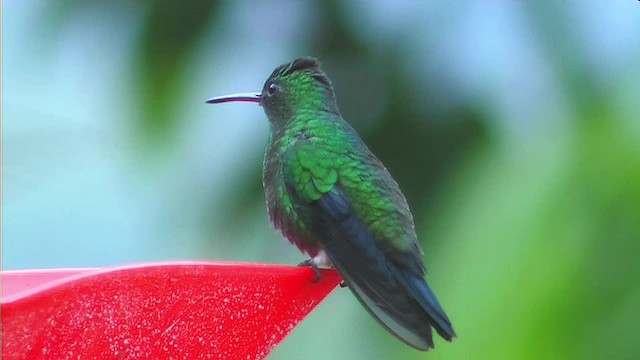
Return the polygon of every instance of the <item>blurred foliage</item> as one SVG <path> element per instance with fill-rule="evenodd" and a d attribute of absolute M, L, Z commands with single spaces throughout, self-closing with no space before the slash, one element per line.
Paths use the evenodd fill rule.
<path fill-rule="evenodd" d="M 178 1 L 160 1 L 150 2 L 147 16 L 143 28 L 137 52 L 137 67 L 135 72 L 139 77 L 136 82 L 142 86 L 139 92 L 142 96 L 143 103 L 141 107 L 145 112 L 140 118 L 141 124 L 140 130 L 143 134 L 143 139 L 150 139 L 159 149 L 175 129 L 180 120 L 176 108 L 176 102 L 172 100 L 180 96 L 181 84 L 183 69 L 189 64 L 186 60 L 197 44 L 210 22 L 214 22 L 219 14 L 222 2 L 216 1 L 193 1 L 186 6 Z"/>
<path fill-rule="evenodd" d="M 247 154 L 232 149 L 226 168 L 205 155 L 187 157 L 199 136 L 180 142 L 197 120 L 189 110 L 202 102 L 185 104 L 184 92 L 198 90 L 192 67 L 205 62 L 203 79 L 224 79 L 231 63 L 222 60 L 247 44 L 262 45 L 257 52 L 243 47 L 242 68 L 265 71 L 246 92 L 260 87 L 272 68 L 302 54 L 318 56 L 333 81 L 341 111 L 396 178 L 413 208 L 431 282 L 449 313 L 459 336 L 451 345 L 438 340 L 435 351 L 426 355 L 407 348 L 380 329 L 345 291 L 339 291 L 275 351 L 273 358 L 343 358 L 526 359 L 555 358 L 595 359 L 640 357 L 640 341 L 635 340 L 635 326 L 640 318 L 640 117 L 639 77 L 640 48 L 627 42 L 640 36 L 639 26 L 619 26 L 617 31 L 592 34 L 592 29 L 608 29 L 607 24 L 592 24 L 600 10 L 612 17 L 621 16 L 625 10 L 606 11 L 593 3 L 580 10 L 577 4 L 542 2 L 494 5 L 486 11 L 480 6 L 423 6 L 405 1 L 395 5 L 376 2 L 377 11 L 366 12 L 364 3 L 333 1 L 263 4 L 256 2 L 193 1 L 188 4 L 170 1 L 107 5 L 101 2 L 49 2 L 43 11 L 47 39 L 56 44 L 73 18 L 98 15 L 108 9 L 114 17 L 107 29 L 117 29 L 119 16 L 138 20 L 123 68 L 122 97 L 132 97 L 133 144 L 122 157 L 136 159 L 131 168 L 145 167 L 147 159 L 134 153 L 141 147 L 166 159 L 167 173 L 205 168 L 201 173 L 176 176 L 146 174 L 144 188 L 165 178 L 171 193 L 153 190 L 151 203 L 142 211 L 156 227 L 165 220 L 174 228 L 189 228 L 182 233 L 169 233 L 159 247 L 169 247 L 166 253 L 242 260 L 293 262 L 291 255 L 279 255 L 287 245 L 268 229 L 261 186 L 261 144 L 248 134 L 246 142 L 203 143 L 216 151 L 229 145 L 251 149 Z M 183 251 L 184 233 L 197 238 L 198 246 Z M 288 53 L 275 53 L 283 41 L 291 41 L 290 31 L 299 35 L 297 42 L 287 43 Z M 191 167 L 169 167 L 177 158 L 196 164 Z M 228 130 L 242 133 L 265 116 L 254 116 L 242 130 Z M 626 24 L 640 23 L 640 15 L 627 15 Z M 627 50 L 614 58 L 611 44 Z M 219 176 L 224 179 L 208 186 L 205 178 Z M 217 123 L 246 121 L 220 116 Z M 172 222 L 182 217 L 195 217 L 196 221 Z M 204 176 L 204 184 L 184 180 Z M 494 17 L 499 29 L 491 33 Z M 225 84 L 229 92 L 243 91 Z M 483 76 L 504 76 L 483 81 Z M 222 114 L 207 107 L 208 114 Z M 202 99 L 216 94 L 202 93 Z"/>

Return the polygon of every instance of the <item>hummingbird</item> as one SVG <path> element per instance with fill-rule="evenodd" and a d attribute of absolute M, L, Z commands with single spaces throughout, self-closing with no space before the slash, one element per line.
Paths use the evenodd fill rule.
<path fill-rule="evenodd" d="M 270 123 L 270 135 L 263 162 L 263 184 L 270 221 L 289 241 L 311 257 L 304 264 L 311 266 L 319 277 L 319 268 L 335 268 L 342 276 L 345 284 L 369 313 L 387 330 L 409 346 L 424 351 L 433 348 L 432 328 L 445 340 L 450 341 L 456 336 L 451 323 L 435 295 L 424 279 L 426 273 L 409 206 L 398 185 L 381 161 L 372 153 L 351 125 L 345 121 L 339 111 L 331 82 L 316 58 L 303 57 L 277 67 L 265 82 L 261 92 L 236 94 L 210 98 L 206 103 L 249 102 L 259 104 L 264 110 Z"/>

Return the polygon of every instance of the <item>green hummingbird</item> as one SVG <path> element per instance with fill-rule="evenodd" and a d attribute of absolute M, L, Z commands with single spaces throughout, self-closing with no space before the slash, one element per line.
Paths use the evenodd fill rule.
<path fill-rule="evenodd" d="M 312 266 L 318 275 L 318 267 L 337 268 L 345 283 L 368 312 L 388 331 L 407 344 L 419 350 L 433 349 L 432 329 L 449 342 L 456 336 L 451 323 L 432 291 L 424 280 L 425 270 L 411 212 L 405 198 L 396 182 L 382 163 L 368 148 L 356 132 L 341 116 L 330 81 L 315 58 L 303 57 L 277 67 L 266 81 L 260 93 L 244 93 L 211 98 L 205 102 L 212 104 L 241 101 L 257 103 L 263 107 L 270 124 L 270 137 L 263 161 L 263 184 L 268 212 L 272 224 L 292 243 L 312 258 L 304 263 Z"/>

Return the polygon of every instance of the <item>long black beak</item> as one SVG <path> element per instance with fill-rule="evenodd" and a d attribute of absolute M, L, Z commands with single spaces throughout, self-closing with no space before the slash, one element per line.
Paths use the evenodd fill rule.
<path fill-rule="evenodd" d="M 206 100 L 206 103 L 211 104 L 223 103 L 228 102 L 249 102 L 260 103 L 261 99 L 261 93 L 243 93 L 239 94 L 234 94 L 215 97 Z"/>

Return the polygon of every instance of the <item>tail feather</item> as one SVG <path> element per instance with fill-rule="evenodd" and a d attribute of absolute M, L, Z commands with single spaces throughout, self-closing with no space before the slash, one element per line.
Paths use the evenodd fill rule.
<path fill-rule="evenodd" d="M 451 323 L 446 314 L 442 308 L 435 295 L 423 278 L 403 271 L 403 277 L 406 282 L 406 287 L 410 289 L 410 293 L 428 315 L 432 321 L 431 323 L 439 335 L 450 342 L 456 335 Z"/>

